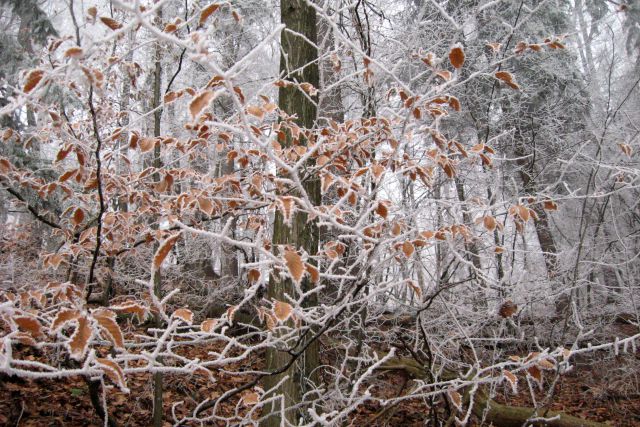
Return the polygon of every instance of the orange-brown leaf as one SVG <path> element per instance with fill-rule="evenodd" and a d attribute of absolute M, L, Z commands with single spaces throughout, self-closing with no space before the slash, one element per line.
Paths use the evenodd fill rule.
<path fill-rule="evenodd" d="M 76 226 L 80 225 L 83 221 L 85 217 L 84 211 L 80 208 L 76 208 L 73 214 L 71 219 L 72 223 Z"/>
<path fill-rule="evenodd" d="M 251 406 L 255 405 L 259 402 L 260 398 L 259 394 L 257 392 L 253 391 L 245 391 L 242 395 L 241 400 L 243 404 L 247 406 Z"/>
<path fill-rule="evenodd" d="M 320 278 L 320 275 L 318 269 L 312 265 L 308 263 L 305 264 L 306 269 L 310 276 L 310 279 L 312 283 L 318 283 Z"/>
<path fill-rule="evenodd" d="M 219 320 L 215 319 L 205 319 L 201 324 L 201 329 L 203 332 L 210 333 L 213 331 Z"/>
<path fill-rule="evenodd" d="M 71 355 L 71 357 L 77 360 L 82 360 L 88 348 L 91 339 L 93 335 L 93 330 L 89 320 L 85 317 L 79 317 L 77 320 L 77 326 L 75 331 L 69 340 L 68 345 Z"/>
<path fill-rule="evenodd" d="M 451 402 L 456 408 L 456 409 L 460 410 L 462 406 L 462 396 L 456 391 L 452 389 L 448 389 L 447 393 Z"/>
<path fill-rule="evenodd" d="M 64 57 L 75 58 L 80 58 L 83 54 L 83 49 L 79 47 L 75 46 L 70 48 L 65 51 L 64 56 Z"/>
<path fill-rule="evenodd" d="M 274 308 L 274 314 L 277 319 L 284 322 L 291 316 L 293 309 L 291 305 L 285 302 L 279 301 L 275 301 Z"/>
<path fill-rule="evenodd" d="M 153 138 L 142 138 L 138 140 L 136 139 L 138 145 L 140 149 L 143 153 L 151 151 L 155 146 L 156 140 Z"/>
<path fill-rule="evenodd" d="M 164 260 L 180 236 L 181 233 L 177 233 L 167 238 L 159 247 L 155 254 L 153 264 L 155 269 L 160 268 Z"/>
<path fill-rule="evenodd" d="M 558 207 L 556 203 L 554 201 L 550 200 L 545 200 L 543 204 L 544 209 L 546 210 L 553 211 L 557 211 Z"/>
<path fill-rule="evenodd" d="M 461 68 L 463 65 L 465 61 L 465 55 L 463 49 L 459 46 L 455 46 L 450 50 L 449 54 L 449 58 L 452 65 L 457 69 Z"/>
<path fill-rule="evenodd" d="M 289 196 L 283 196 L 278 199 L 282 208 L 282 213 L 286 224 L 291 221 L 292 215 L 295 209 L 295 201 L 293 197 Z"/>
<path fill-rule="evenodd" d="M 113 310 L 119 313 L 132 314 L 136 316 L 139 322 L 142 322 L 146 319 L 148 312 L 147 308 L 140 304 L 134 301 L 127 301 L 120 304 L 109 307 Z"/>
<path fill-rule="evenodd" d="M 50 329 L 54 332 L 68 322 L 78 319 L 80 316 L 80 312 L 76 309 L 62 309 L 57 313 L 52 322 Z"/>
<path fill-rule="evenodd" d="M 517 305 L 510 300 L 506 300 L 501 306 L 499 310 L 499 315 L 504 318 L 508 318 L 514 315 L 517 311 Z"/>
<path fill-rule="evenodd" d="M 13 318 L 13 319 L 20 330 L 27 333 L 33 337 L 33 338 L 37 338 L 43 336 L 41 324 L 35 317 L 29 316 L 17 316 Z"/>
<path fill-rule="evenodd" d="M 296 283 L 300 283 L 305 271 L 305 267 L 301 257 L 296 251 L 289 250 L 285 250 L 284 257 L 286 265 L 292 278 Z"/>
<path fill-rule="evenodd" d="M 489 215 L 483 217 L 483 223 L 485 228 L 489 231 L 494 231 L 497 225 L 497 223 L 494 217 Z"/>
<path fill-rule="evenodd" d="M 202 9 L 199 20 L 199 25 L 203 25 L 211 15 L 217 11 L 220 7 L 220 4 L 216 3 L 214 3 Z"/>
<path fill-rule="evenodd" d="M 506 84 L 513 89 L 517 90 L 520 89 L 519 85 L 516 83 L 511 73 L 504 71 L 499 71 L 495 73 L 495 77 L 502 81 Z"/>
<path fill-rule="evenodd" d="M 402 245 L 402 250 L 405 256 L 405 257 L 410 258 L 413 254 L 415 250 L 413 243 L 409 241 L 405 241 Z"/>
<path fill-rule="evenodd" d="M 382 217 L 386 219 L 388 215 L 388 208 L 386 204 L 381 202 L 379 202 L 376 208 L 376 213 Z"/>
<path fill-rule="evenodd" d="M 115 20 L 109 17 L 100 17 L 101 22 L 112 30 L 117 30 L 121 28 L 122 28 L 122 24 L 121 24 Z"/>
<path fill-rule="evenodd" d="M 535 365 L 532 366 L 527 369 L 528 376 L 532 377 L 540 386 L 542 383 L 542 371 Z"/>
<path fill-rule="evenodd" d="M 116 321 L 116 315 L 113 311 L 106 309 L 98 309 L 93 312 L 92 315 L 106 334 L 108 339 L 113 343 L 115 348 L 124 349 L 124 337 L 122 331 Z"/>
<path fill-rule="evenodd" d="M 507 370 L 503 370 L 502 373 L 504 377 L 510 385 L 512 389 L 512 390 L 515 394 L 517 391 L 517 385 L 518 381 L 516 375 L 515 375 L 511 372 Z"/>
<path fill-rule="evenodd" d="M 214 92 L 207 90 L 200 93 L 193 98 L 189 106 L 190 113 L 193 119 L 197 118 L 201 111 L 210 104 L 214 96 Z"/>
<path fill-rule="evenodd" d="M 180 308 L 173 313 L 173 317 L 177 318 L 188 324 L 192 324 L 193 318 L 193 313 L 191 310 L 184 308 Z"/>
<path fill-rule="evenodd" d="M 197 202 L 198 200 L 198 206 L 201 211 L 206 214 L 210 216 L 213 212 L 214 210 L 214 206 L 210 199 L 205 197 L 198 197 Z"/>
<path fill-rule="evenodd" d="M 30 71 L 26 76 L 25 83 L 23 87 L 23 92 L 27 93 L 31 92 L 38 84 L 42 79 L 44 75 L 44 71 L 39 69 L 35 69 Z"/>
<path fill-rule="evenodd" d="M 109 359 L 101 358 L 97 358 L 96 361 L 98 365 L 103 371 L 108 378 L 122 390 L 127 391 L 125 376 L 124 372 L 120 366 L 114 361 Z"/>
<path fill-rule="evenodd" d="M 249 282 L 249 283 L 253 284 L 258 282 L 261 276 L 261 274 L 259 270 L 255 269 L 250 269 L 247 273 L 247 278 Z"/>
<path fill-rule="evenodd" d="M 261 107 L 253 105 L 249 105 L 247 108 L 247 112 L 252 115 L 262 120 L 264 116 L 264 111 Z"/>

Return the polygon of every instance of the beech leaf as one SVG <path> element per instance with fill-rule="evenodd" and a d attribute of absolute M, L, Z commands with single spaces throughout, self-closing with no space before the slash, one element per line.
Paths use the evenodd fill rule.
<path fill-rule="evenodd" d="M 305 267 L 301 257 L 296 251 L 289 250 L 285 250 L 284 256 L 286 265 L 292 278 L 296 283 L 300 283 L 305 271 Z"/>

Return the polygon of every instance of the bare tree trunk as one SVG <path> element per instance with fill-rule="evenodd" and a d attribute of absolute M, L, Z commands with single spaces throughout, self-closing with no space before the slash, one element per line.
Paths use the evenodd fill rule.
<path fill-rule="evenodd" d="M 482 267 L 477 244 L 474 240 L 469 242 L 465 241 L 465 249 L 468 253 L 474 269 L 470 269 L 470 276 L 477 279 L 482 285 L 484 282 L 481 277 L 478 277 L 477 272 L 481 272 Z M 470 226 L 472 225 L 472 219 L 467 206 L 464 186 L 459 177 L 455 177 L 455 185 L 458 198 L 462 205 L 462 215 L 464 224 Z"/>
<path fill-rule="evenodd" d="M 306 382 L 318 383 L 319 344 L 317 339 L 307 349 L 302 359 L 305 366 L 293 365 L 282 374 L 267 377 L 264 385 L 267 390 L 273 387 L 286 376 L 276 393 L 282 395 L 281 403 L 276 402 L 265 407 L 266 418 L 261 425 L 272 427 L 279 426 L 286 421 L 281 419 L 280 404 L 284 407 L 284 415 L 287 421 L 293 424 L 301 415 L 290 408 L 299 402 Z M 282 53 L 280 67 L 286 79 L 309 83 L 319 88 L 319 70 L 316 62 L 318 55 L 316 47 L 310 44 L 305 39 L 283 30 L 281 37 Z M 307 222 L 307 213 L 295 213 L 290 227 L 285 222 L 281 211 L 275 213 L 273 241 L 274 250 L 280 245 L 287 244 L 303 248 L 311 256 L 317 254 L 319 241 L 319 231 L 315 221 Z M 315 10 L 303 0 L 281 0 L 281 22 L 285 24 L 288 30 L 301 34 L 315 45 L 317 39 L 316 18 Z M 317 112 L 316 104 L 312 102 L 296 87 L 280 87 L 279 92 L 279 108 L 290 115 L 296 114 L 298 125 L 311 130 L 315 123 Z M 284 280 L 272 275 L 268 286 L 268 297 L 274 300 L 286 301 L 286 294 L 295 295 L 295 290 L 291 279 Z M 291 357 L 288 353 L 269 348 L 266 357 L 267 370 L 272 371 L 279 369 L 289 362 Z M 304 186 L 311 203 L 317 205 L 321 202 L 320 183 L 318 177 L 305 180 Z M 313 284 L 306 278 L 301 285 L 304 292 Z M 304 303 L 309 306 L 317 304 L 317 297 L 307 299 Z M 290 134 L 284 145 L 291 145 Z"/>
<path fill-rule="evenodd" d="M 159 137 L 161 133 L 161 123 L 162 109 L 160 108 L 161 96 L 161 86 L 162 74 L 161 59 L 162 55 L 160 43 L 156 43 L 154 78 L 153 89 L 153 100 L 152 107 L 154 110 L 154 137 Z M 152 418 L 154 427 L 162 427 L 163 423 L 163 376 L 161 372 L 157 372 L 153 374 L 153 411 Z M 159 268 L 154 271 L 153 283 L 154 285 L 154 292 L 158 298 L 162 298 L 161 281 L 161 274 Z M 154 154 L 153 165 L 158 171 L 161 167 L 160 148 L 160 144 L 156 144 L 154 148 Z M 157 171 L 153 176 L 155 182 L 157 183 L 161 180 Z M 155 320 L 156 326 L 160 327 L 161 318 L 157 315 Z M 162 18 L 162 9 L 160 8 L 157 13 L 160 20 Z"/>
<path fill-rule="evenodd" d="M 532 208 L 536 212 L 538 219 L 534 224 L 540 247 L 543 253 L 546 268 L 549 279 L 554 279 L 558 272 L 557 257 L 557 249 L 554 238 L 550 229 L 548 216 L 545 210 L 539 204 L 535 204 Z M 535 174 L 534 165 L 531 161 L 525 159 L 525 153 L 521 142 L 516 145 L 515 153 L 520 159 L 516 162 L 520 167 L 519 172 L 525 192 L 529 194 L 537 194 L 537 185 L 534 178 Z"/>
<path fill-rule="evenodd" d="M 337 83 L 340 77 L 340 66 L 339 62 L 334 62 L 331 57 L 331 53 L 335 48 L 335 40 L 334 29 L 324 20 L 319 20 L 317 25 L 318 33 L 318 45 L 320 49 L 320 84 L 319 106 L 318 117 L 333 120 L 339 123 L 344 122 L 344 108 L 342 102 L 342 93 L 340 85 L 334 86 L 327 90 L 325 89 Z"/>

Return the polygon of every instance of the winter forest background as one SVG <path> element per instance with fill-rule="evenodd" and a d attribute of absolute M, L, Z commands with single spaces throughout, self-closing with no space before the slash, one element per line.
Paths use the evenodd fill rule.
<path fill-rule="evenodd" d="M 229 425 L 640 426 L 640 231 L 640 1 L 634 0 L 241 0 L 0 0 L 0 425 Z"/>

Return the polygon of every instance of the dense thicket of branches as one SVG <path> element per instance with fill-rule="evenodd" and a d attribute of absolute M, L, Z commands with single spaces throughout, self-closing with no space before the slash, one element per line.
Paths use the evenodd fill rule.
<path fill-rule="evenodd" d="M 4 378 L 86 379 L 93 407 L 106 424 L 118 425 L 105 406 L 104 392 L 112 386 L 126 392 L 128 375 L 147 373 L 154 392 L 154 424 L 199 425 L 341 425 L 368 402 L 389 408 L 415 398 L 426 405 L 425 424 L 598 425 L 549 410 L 557 381 L 580 359 L 597 355 L 615 360 L 630 378 L 638 375 L 635 357 L 639 323 L 640 229 L 638 2 L 575 1 L 301 0 L 245 0 L 214 2 L 192 0 L 0 1 L 0 117 L 0 231 L 0 372 Z M 172 419 L 163 419 L 163 383 L 167 374 L 190 378 L 196 373 L 214 384 L 223 373 L 238 379 L 221 395 L 172 404 Z M 385 398 L 371 391 L 377 374 L 401 369 L 413 378 L 397 397 Z M 502 406 L 491 399 L 505 393 L 529 393 L 532 408 Z M 205 360 L 189 356 L 185 349 L 216 345 Z M 616 330 L 616 320 L 633 325 L 632 333 Z M 258 357 L 267 359 L 265 366 L 243 366 Z"/>

